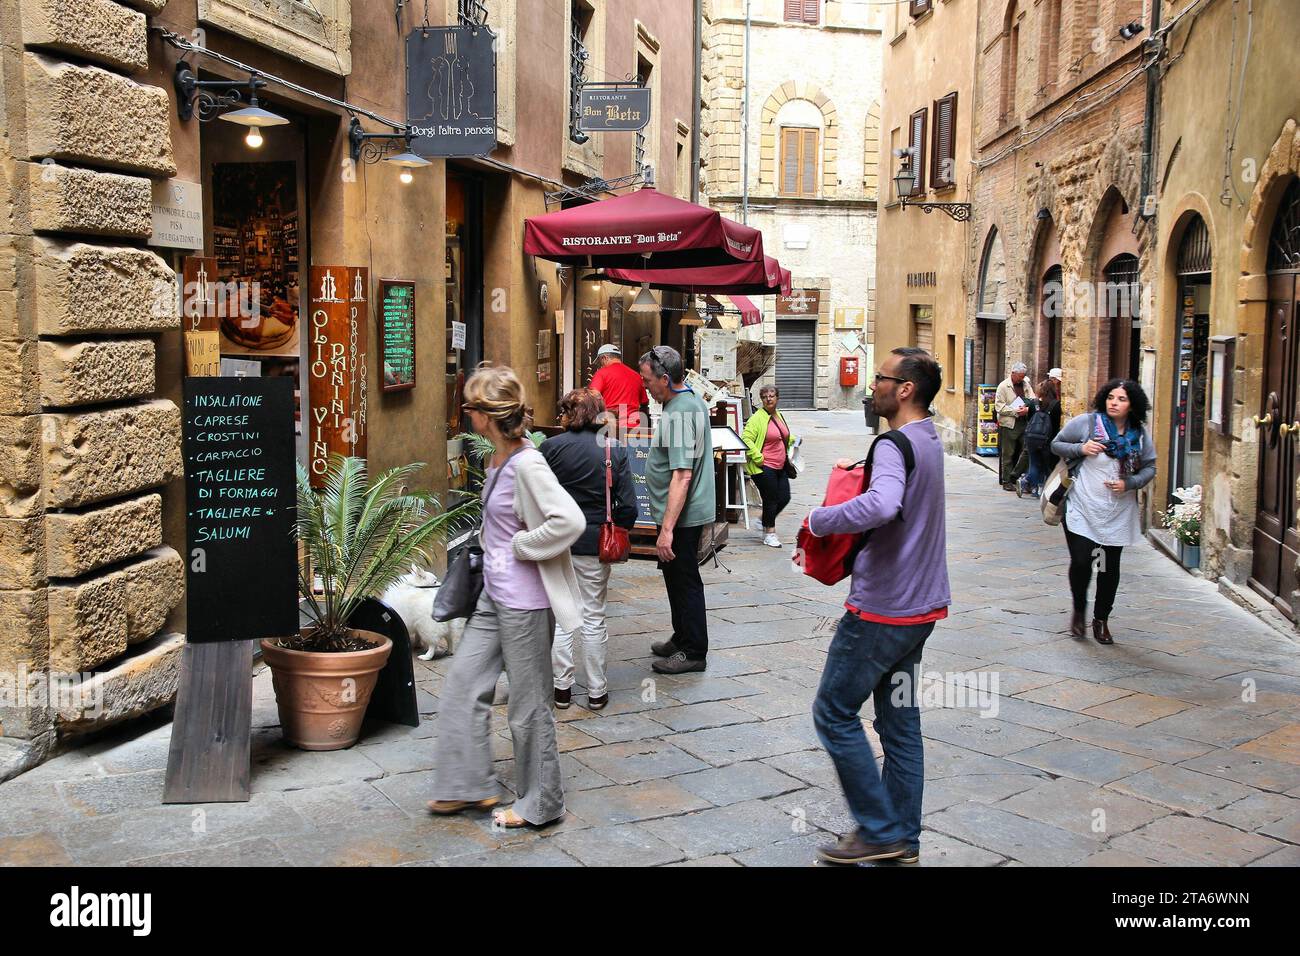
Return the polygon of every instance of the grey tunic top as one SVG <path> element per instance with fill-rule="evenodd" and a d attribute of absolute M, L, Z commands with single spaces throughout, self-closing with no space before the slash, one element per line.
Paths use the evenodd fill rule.
<path fill-rule="evenodd" d="M 1071 419 L 1052 442 L 1052 451 L 1066 461 L 1074 481 L 1066 500 L 1066 523 L 1070 531 L 1105 546 L 1128 546 L 1141 542 L 1141 531 L 1137 492 L 1154 478 L 1156 470 L 1156 454 L 1148 429 L 1142 428 L 1140 470 L 1124 478 L 1126 491 L 1118 494 L 1105 486 L 1104 482 L 1119 479 L 1120 461 L 1102 453 L 1086 457 L 1081 448 L 1091 439 L 1106 441 L 1105 427 L 1097 413 L 1089 412 Z"/>

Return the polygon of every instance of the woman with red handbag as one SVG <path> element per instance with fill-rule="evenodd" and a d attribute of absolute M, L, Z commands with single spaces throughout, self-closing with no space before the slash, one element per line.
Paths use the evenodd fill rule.
<path fill-rule="evenodd" d="M 540 448 L 560 484 L 570 493 L 588 521 L 586 529 L 570 549 L 581 600 L 583 651 L 583 680 L 588 690 L 588 709 L 601 710 L 608 702 L 605 668 L 607 635 L 605 620 L 607 588 L 611 564 L 625 560 L 630 549 L 627 532 L 637 521 L 638 508 L 625 449 L 614 443 L 615 427 L 603 428 L 606 417 L 605 402 L 598 392 L 586 388 L 570 391 L 558 404 L 559 419 L 566 431 L 545 441 Z M 575 674 L 572 632 L 556 627 L 552 649 L 555 706 L 560 710 L 570 707 Z"/>

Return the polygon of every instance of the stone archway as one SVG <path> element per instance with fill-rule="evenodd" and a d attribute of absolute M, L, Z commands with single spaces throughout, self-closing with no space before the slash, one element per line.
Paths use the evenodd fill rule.
<path fill-rule="evenodd" d="M 776 119 L 783 105 L 793 100 L 806 100 L 818 108 L 823 118 L 824 138 L 822 154 L 821 196 L 834 199 L 838 192 L 838 163 L 839 125 L 837 111 L 827 95 L 816 84 L 790 80 L 783 83 L 772 92 L 764 103 L 761 113 L 760 164 L 760 190 L 776 192 L 777 136 Z"/>

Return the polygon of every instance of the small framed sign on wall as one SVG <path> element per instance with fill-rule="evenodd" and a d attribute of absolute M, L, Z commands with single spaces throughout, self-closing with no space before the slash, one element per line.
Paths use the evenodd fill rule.
<path fill-rule="evenodd" d="M 411 281 L 382 279 L 379 285 L 379 308 L 381 360 L 384 393 L 413 389 L 416 384 L 415 341 L 415 283 Z"/>
<path fill-rule="evenodd" d="M 1230 435 L 1232 427 L 1231 414 L 1233 399 L 1232 381 L 1235 364 L 1235 336 L 1215 336 L 1210 338 L 1208 360 L 1208 393 L 1206 399 L 1206 424 L 1212 430 L 1222 435 Z"/>

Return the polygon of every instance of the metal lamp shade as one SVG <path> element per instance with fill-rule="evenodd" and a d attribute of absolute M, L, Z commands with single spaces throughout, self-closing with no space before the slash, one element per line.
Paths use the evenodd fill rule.
<path fill-rule="evenodd" d="M 256 105 L 251 105 L 248 107 L 227 113 L 221 114 L 220 119 L 240 125 L 256 127 L 268 127 L 288 124 L 290 120 L 263 109 Z"/>
<path fill-rule="evenodd" d="M 627 312 L 655 312 L 659 311 L 659 304 L 650 289 L 648 284 L 643 284 L 640 291 L 632 302 L 628 307 Z"/>
<path fill-rule="evenodd" d="M 409 151 L 406 151 L 386 158 L 385 161 L 401 167 L 413 169 L 432 165 L 430 161 Z"/>

